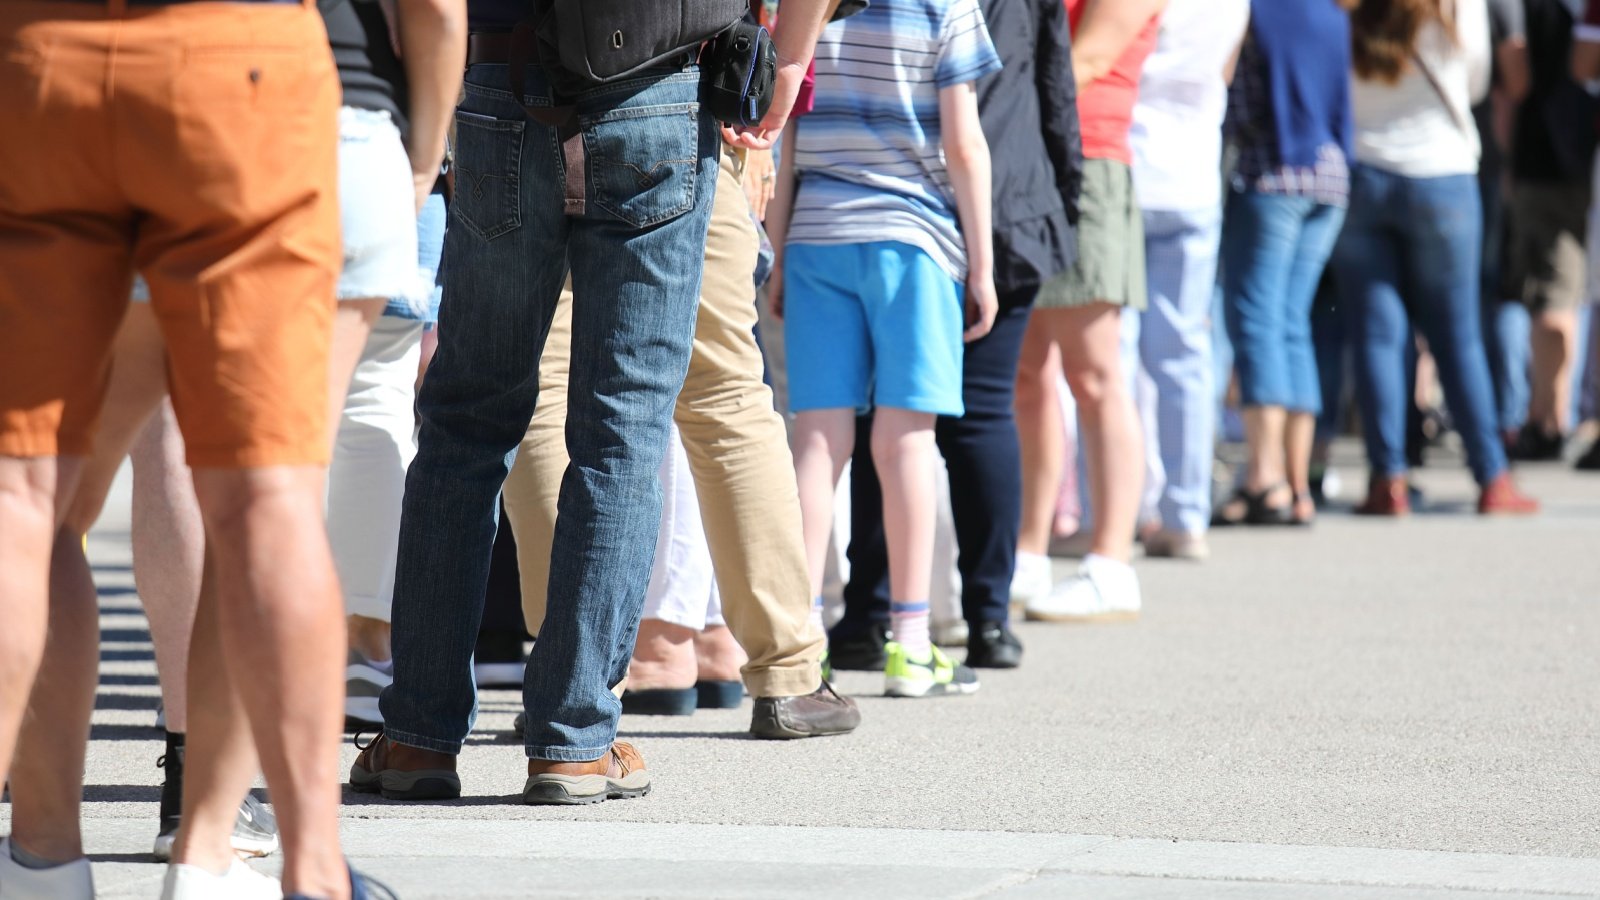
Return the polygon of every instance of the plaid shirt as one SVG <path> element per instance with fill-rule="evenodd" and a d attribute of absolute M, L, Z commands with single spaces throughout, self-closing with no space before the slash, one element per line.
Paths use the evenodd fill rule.
<path fill-rule="evenodd" d="M 1316 162 L 1310 166 L 1287 165 L 1281 161 L 1266 64 L 1251 40 L 1246 40 L 1229 93 L 1229 105 L 1226 122 L 1226 136 L 1238 155 L 1231 179 L 1233 190 L 1313 198 L 1318 203 L 1341 207 L 1347 205 L 1349 193 L 1349 167 L 1345 154 L 1337 144 L 1329 143 L 1319 148 Z"/>

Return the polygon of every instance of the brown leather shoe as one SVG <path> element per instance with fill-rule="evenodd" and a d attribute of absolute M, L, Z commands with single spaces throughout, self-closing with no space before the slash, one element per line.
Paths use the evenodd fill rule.
<path fill-rule="evenodd" d="M 784 697 L 758 697 L 755 702 L 750 731 L 756 737 L 772 739 L 792 739 L 843 734 L 854 730 L 860 724 L 860 712 L 853 700 L 838 695 L 825 680 L 817 690 L 807 695 Z"/>
<path fill-rule="evenodd" d="M 650 792 L 651 780 L 642 756 L 630 743 L 618 741 L 600 759 L 584 762 L 572 762 L 530 759 L 528 765 L 529 776 L 522 796 L 526 803 L 538 805 L 582 805 L 598 803 L 608 799 L 629 799 L 644 796 Z"/>
<path fill-rule="evenodd" d="M 457 799 L 461 794 L 461 784 L 456 770 L 456 757 L 450 754 L 413 747 L 392 741 L 381 730 L 372 741 L 365 745 L 357 744 L 361 752 L 351 769 L 349 784 L 354 791 L 365 793 L 380 793 L 385 799 L 406 800 Z"/>
<path fill-rule="evenodd" d="M 1409 515 L 1411 511 L 1406 478 L 1388 477 L 1374 475 L 1370 480 L 1367 498 L 1359 505 L 1354 508 L 1354 514 L 1365 516 L 1400 517 Z"/>
<path fill-rule="evenodd" d="M 1539 501 L 1521 493 L 1514 483 L 1509 472 L 1503 472 L 1483 488 L 1478 504 L 1478 514 L 1483 515 L 1529 515 L 1537 513 L 1540 509 Z"/>

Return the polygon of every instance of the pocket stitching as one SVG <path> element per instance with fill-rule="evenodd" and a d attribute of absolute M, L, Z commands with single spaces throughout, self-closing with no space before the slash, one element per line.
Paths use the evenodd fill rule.
<path fill-rule="evenodd" d="M 508 150 L 508 173 L 475 172 L 463 163 L 459 153 L 455 161 L 455 171 L 457 179 L 458 202 L 451 204 L 454 218 L 487 242 L 521 227 L 520 167 L 523 144 L 526 138 L 526 123 L 495 118 L 458 110 L 456 114 L 458 130 L 462 125 L 500 134 L 514 133 L 521 137 Z M 485 186 L 491 178 L 505 179 L 510 199 L 509 208 L 500 220 L 488 227 L 474 221 L 467 213 L 467 205 L 458 201 L 470 195 L 475 200 L 481 200 L 487 192 Z M 500 211 L 496 210 L 492 215 L 501 216 Z"/>
<path fill-rule="evenodd" d="M 597 167 L 592 165 L 589 175 L 591 194 L 597 206 L 629 226 L 642 229 L 674 219 L 694 208 L 698 178 L 698 158 L 674 158 L 656 161 L 650 171 L 654 171 L 665 165 L 684 165 L 684 198 L 681 203 L 665 208 L 647 216 L 640 216 L 626 212 L 619 203 L 610 202 L 595 182 Z M 638 165 L 626 160 L 608 160 L 604 155 L 594 152 L 594 136 L 587 126 L 648 117 L 666 118 L 679 115 L 687 116 L 693 128 L 698 125 L 698 104 L 668 104 L 648 107 L 612 110 L 598 116 L 582 117 L 585 151 L 596 164 L 629 169 L 648 177 L 647 173 Z M 695 146 L 699 146 L 698 128 L 696 127 Z"/>

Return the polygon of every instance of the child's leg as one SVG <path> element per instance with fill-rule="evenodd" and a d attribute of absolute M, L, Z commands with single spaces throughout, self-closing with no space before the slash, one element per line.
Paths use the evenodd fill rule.
<path fill-rule="evenodd" d="M 834 491 L 845 463 L 850 457 L 855 438 L 855 411 L 849 407 L 802 411 L 795 416 L 794 455 L 809 573 L 813 597 L 820 596 L 824 574 L 826 552 L 833 524 Z"/>
<path fill-rule="evenodd" d="M 883 491 L 883 511 L 889 558 L 891 593 L 891 629 L 895 638 L 912 656 L 921 657 L 929 648 L 929 599 L 936 510 L 934 484 L 936 468 L 933 414 L 885 407 L 876 412 L 872 436 L 872 453 Z"/>

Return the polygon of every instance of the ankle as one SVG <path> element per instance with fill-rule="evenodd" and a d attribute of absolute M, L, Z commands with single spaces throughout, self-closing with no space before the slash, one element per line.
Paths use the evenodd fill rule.
<path fill-rule="evenodd" d="M 392 632 L 390 623 L 362 616 L 349 616 L 348 621 L 349 647 L 367 659 L 374 662 L 384 662 L 392 659 L 391 636 Z"/>
<path fill-rule="evenodd" d="M 13 862 L 26 869 L 33 870 L 42 870 L 55 868 L 75 862 L 84 857 L 81 836 L 74 828 L 54 834 L 47 833 L 32 835 L 20 841 L 16 834 L 11 835 L 6 845 Z"/>

